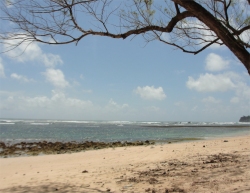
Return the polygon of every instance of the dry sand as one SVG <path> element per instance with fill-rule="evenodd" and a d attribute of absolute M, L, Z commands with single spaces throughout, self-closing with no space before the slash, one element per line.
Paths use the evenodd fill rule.
<path fill-rule="evenodd" d="M 241 193 L 250 192 L 250 136 L 245 136 L 241 137 L 237 137 L 181 143 L 132 147 L 113 148 L 98 150 L 94 150 L 78 153 L 59 155 L 51 155 L 31 157 L 0 158 L 0 192 L 34 192 L 38 193 L 51 192 L 84 192 L 88 193 L 95 192 L 128 192 L 133 193 L 148 192 L 152 193 L 183 192 L 210 192 Z"/>

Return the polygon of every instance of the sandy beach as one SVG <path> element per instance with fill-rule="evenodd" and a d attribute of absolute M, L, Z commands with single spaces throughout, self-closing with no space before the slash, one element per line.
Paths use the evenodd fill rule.
<path fill-rule="evenodd" d="M 148 192 L 152 193 L 183 192 L 208 192 L 243 193 L 250 192 L 250 136 L 226 138 L 167 144 L 160 144 L 144 146 L 111 148 L 68 154 L 7 158 L 0 158 L 0 192 L 82 192 L 86 193 L 97 192 L 111 192 L 115 193 L 124 192 L 133 193 Z"/>

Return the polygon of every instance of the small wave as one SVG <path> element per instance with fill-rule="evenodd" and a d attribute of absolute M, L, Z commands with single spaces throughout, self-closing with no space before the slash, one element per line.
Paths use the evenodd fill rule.
<path fill-rule="evenodd" d="M 49 125 L 51 123 L 29 123 L 32 125 Z"/>
<path fill-rule="evenodd" d="M 23 140 L 28 141 L 33 141 L 31 140 L 37 141 L 41 141 L 46 139 L 34 138 L 20 138 L 12 139 L 8 138 L 4 140 L 13 141 L 25 141 Z M 51 139 L 47 139 L 45 140 L 49 140 Z"/>
<path fill-rule="evenodd" d="M 106 122 L 107 124 L 115 124 L 115 125 L 118 125 L 121 124 L 122 125 L 122 124 L 131 124 L 135 122 L 131 122 L 131 121 L 108 121 Z M 104 123 L 105 123 L 105 122 Z"/>
<path fill-rule="evenodd" d="M 11 122 L 13 123 L 9 122 L 0 122 L 1 125 L 14 125 L 16 123 Z"/>
<path fill-rule="evenodd" d="M 162 122 L 140 122 L 143 124 L 160 124 Z"/>
<path fill-rule="evenodd" d="M 56 121 L 60 123 L 60 122 L 63 123 L 93 123 L 90 121 Z"/>

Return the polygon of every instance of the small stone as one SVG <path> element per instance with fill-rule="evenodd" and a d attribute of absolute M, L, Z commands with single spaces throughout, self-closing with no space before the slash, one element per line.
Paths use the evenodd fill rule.
<path fill-rule="evenodd" d="M 82 173 L 89 173 L 87 172 L 89 171 L 86 170 L 82 171 Z"/>
<path fill-rule="evenodd" d="M 202 146 L 205 147 L 205 145 Z"/>
<path fill-rule="evenodd" d="M 224 142 L 228 142 L 228 140 L 224 140 Z"/>

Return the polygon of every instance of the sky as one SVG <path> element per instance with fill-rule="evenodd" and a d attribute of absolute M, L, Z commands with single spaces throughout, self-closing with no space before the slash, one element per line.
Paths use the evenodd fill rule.
<path fill-rule="evenodd" d="M 234 122 L 244 115 L 250 115 L 250 78 L 245 68 L 226 46 L 213 46 L 196 55 L 184 53 L 158 41 L 154 41 L 147 44 L 141 36 L 131 39 L 121 40 L 92 36 L 84 39 L 77 45 L 73 44 L 65 45 L 48 45 L 33 43 L 27 47 L 23 45 L 12 51 L 0 54 L 0 118 L 27 119 L 55 119 L 78 120 L 111 120 L 134 121 L 195 121 L 218 122 Z M 0 45 L 0 51 L 5 51 L 4 45 Z"/>

